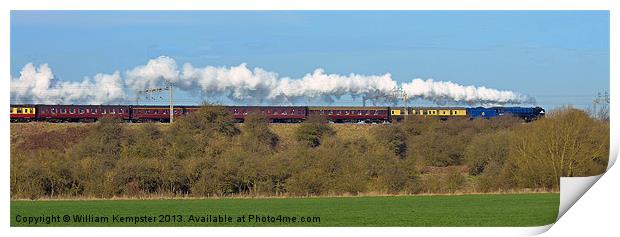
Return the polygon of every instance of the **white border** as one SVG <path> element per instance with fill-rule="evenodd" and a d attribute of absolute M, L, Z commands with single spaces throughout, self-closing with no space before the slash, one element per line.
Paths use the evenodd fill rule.
<path fill-rule="evenodd" d="M 610 10 L 611 19 L 610 64 L 618 65 L 619 22 L 618 1 L 612 0 L 565 0 L 561 1 L 543 0 L 443 0 L 425 1 L 363 0 L 350 1 L 342 0 L 309 0 L 305 1 L 281 0 L 215 0 L 207 1 L 185 0 L 137 0 L 113 1 L 93 0 L 89 1 L 73 0 L 23 0 L 21 1 L 1 1 L 2 9 L 0 16 L 0 51 L 4 56 L 1 62 L 0 72 L 5 78 L 2 82 L 6 93 L 0 93 L 3 101 L 9 101 L 10 51 L 9 35 L 10 31 L 10 10 L 178 10 L 190 9 L 195 10 L 324 10 L 332 9 L 343 10 L 524 10 Z M 9 228 L 10 207 L 9 203 L 9 127 L 8 114 L 0 117 L 0 123 L 5 132 L 2 138 L 4 157 L 0 178 L 2 182 L 0 216 L 1 232 L 17 236 L 60 235 L 65 236 L 84 235 L 105 236 L 135 232 L 145 235 L 165 236 L 202 235 L 293 235 L 297 236 L 336 235 L 340 236 L 393 235 L 434 235 L 483 236 L 528 235 L 540 233 L 546 230 L 551 226 L 532 228 L 131 228 Z M 610 233 L 617 232 L 615 221 L 619 215 L 620 209 L 617 204 L 618 173 L 617 169 L 610 169 L 588 193 L 567 212 L 547 234 L 557 236 L 571 236 L 581 230 L 583 235 Z M 618 114 L 618 100 L 615 94 L 618 89 L 618 69 L 612 66 L 610 74 L 611 113 L 612 117 L 611 142 L 611 164 L 618 155 L 618 118 L 613 116 Z M 7 112 L 8 104 L 3 103 L 0 109 Z M 605 214 L 615 218 L 606 222 Z"/>

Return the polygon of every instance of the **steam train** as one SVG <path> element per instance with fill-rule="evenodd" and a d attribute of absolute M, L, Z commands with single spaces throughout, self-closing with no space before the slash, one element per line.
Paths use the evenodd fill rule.
<path fill-rule="evenodd" d="M 489 108 L 479 107 L 362 107 L 279 106 L 225 106 L 226 109 L 237 122 L 243 122 L 246 116 L 251 113 L 261 113 L 273 123 L 298 123 L 304 121 L 308 116 L 317 115 L 324 116 L 330 121 L 336 123 L 385 123 L 402 120 L 407 116 L 421 116 L 436 117 L 440 119 L 457 118 L 466 118 L 470 119 L 483 118 L 492 118 L 502 116 L 515 116 L 527 121 L 535 120 L 545 114 L 545 110 L 540 107 L 493 107 Z M 11 104 L 10 109 L 10 119 L 11 123 L 36 121 L 49 122 L 93 122 L 104 117 L 110 117 L 129 122 L 168 122 L 170 117 L 170 108 L 166 106 L 120 105 L 43 105 Z M 200 106 L 175 106 L 173 110 L 174 118 L 197 111 Z"/>

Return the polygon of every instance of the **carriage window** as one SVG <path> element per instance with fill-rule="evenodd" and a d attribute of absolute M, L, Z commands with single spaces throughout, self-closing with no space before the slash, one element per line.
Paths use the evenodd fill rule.
<path fill-rule="evenodd" d="M 100 113 L 104 114 L 107 114 L 107 109 L 104 108 L 100 111 L 103 111 Z"/>
<path fill-rule="evenodd" d="M 111 114 L 115 114 L 116 112 L 114 108 L 113 108 L 109 110 L 110 115 Z"/>
<path fill-rule="evenodd" d="M 91 109 L 91 113 L 94 114 L 96 114 L 97 113 L 97 109 L 95 108 L 96 109 Z"/>
<path fill-rule="evenodd" d="M 61 108 L 60 111 L 61 114 L 66 114 L 67 112 L 66 108 Z"/>
<path fill-rule="evenodd" d="M 75 112 L 75 108 L 70 108 L 69 111 L 70 114 L 74 114 Z"/>
<path fill-rule="evenodd" d="M 120 114 L 123 114 L 123 108 L 120 108 L 119 111 Z"/>
<path fill-rule="evenodd" d="M 21 108 L 17 108 L 17 113 L 22 113 L 22 109 Z"/>
<path fill-rule="evenodd" d="M 84 114 L 84 109 L 83 108 L 79 108 L 78 111 L 79 114 Z"/>
<path fill-rule="evenodd" d="M 51 108 L 51 112 L 52 114 L 56 114 L 56 108 Z"/>

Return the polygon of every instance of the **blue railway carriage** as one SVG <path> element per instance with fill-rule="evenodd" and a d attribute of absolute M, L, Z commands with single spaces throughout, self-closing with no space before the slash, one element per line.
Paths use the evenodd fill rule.
<path fill-rule="evenodd" d="M 478 118 L 490 118 L 500 116 L 512 116 L 517 117 L 529 122 L 534 120 L 545 115 L 545 110 L 540 107 L 494 107 L 490 108 L 478 107 L 473 108 L 468 108 L 467 111 L 468 115 L 471 119 Z"/>
<path fill-rule="evenodd" d="M 481 118 L 490 118 L 498 116 L 498 112 L 497 109 L 493 108 L 475 107 L 471 108 L 467 108 L 467 114 L 470 119 Z"/>
<path fill-rule="evenodd" d="M 536 119 L 545 115 L 545 111 L 543 108 L 539 107 L 496 107 L 492 109 L 496 110 L 498 115 L 501 116 L 513 116 L 518 117 L 527 121 L 531 121 Z"/>

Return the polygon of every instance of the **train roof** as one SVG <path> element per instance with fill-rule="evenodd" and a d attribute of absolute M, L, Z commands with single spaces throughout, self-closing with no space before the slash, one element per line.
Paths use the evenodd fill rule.
<path fill-rule="evenodd" d="M 387 106 L 385 107 L 369 106 L 365 107 L 361 106 L 357 107 L 353 106 L 308 106 L 308 109 L 311 110 L 387 110 L 388 108 Z"/>
<path fill-rule="evenodd" d="M 97 105 L 89 104 L 10 104 L 10 106 L 85 106 L 83 107 L 91 106 L 89 107 L 96 106 L 123 106 L 128 107 L 132 105 L 110 104 Z"/>
<path fill-rule="evenodd" d="M 307 108 L 310 110 L 324 110 L 328 109 L 337 110 L 370 110 L 394 108 L 404 108 L 404 106 L 291 106 L 277 105 L 269 106 L 253 105 L 249 106 L 241 105 L 207 105 L 210 106 L 222 106 L 232 108 L 238 107 L 241 108 Z M 141 108 L 145 107 L 158 108 L 168 108 L 170 105 L 138 105 L 116 104 L 46 104 L 10 104 L 10 106 L 86 106 L 113 106 L 136 107 Z M 415 109 L 486 109 L 529 108 L 542 108 L 538 106 L 529 106 L 525 107 L 517 106 L 507 106 L 481 107 L 483 106 L 471 107 L 447 106 L 448 107 L 436 106 L 408 106 L 408 108 Z M 174 105 L 174 107 L 195 108 L 203 107 L 201 105 Z"/>

